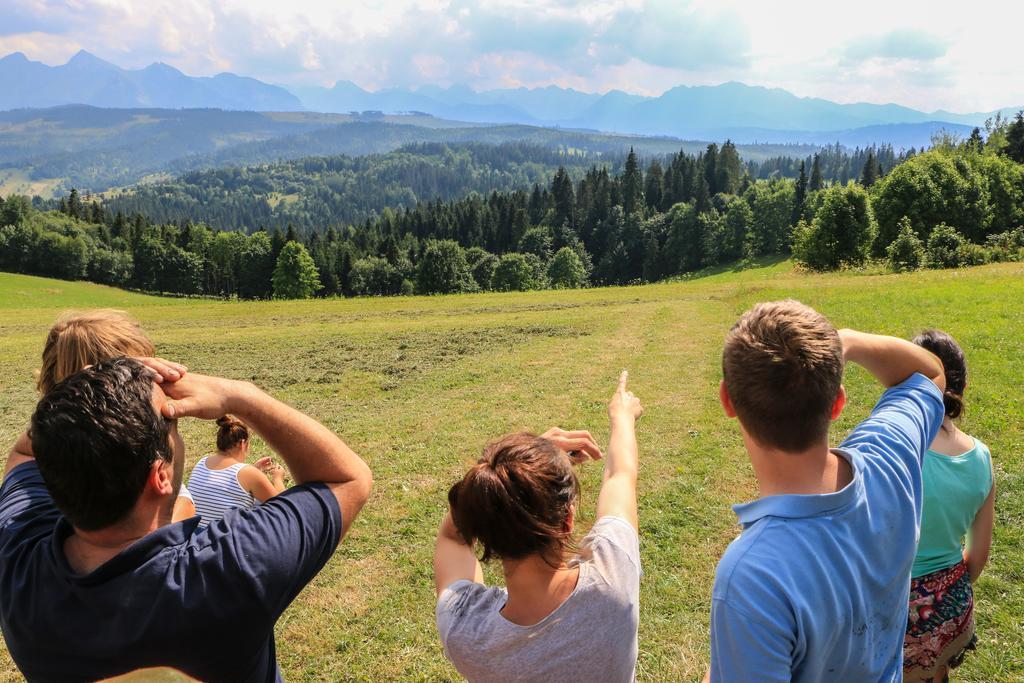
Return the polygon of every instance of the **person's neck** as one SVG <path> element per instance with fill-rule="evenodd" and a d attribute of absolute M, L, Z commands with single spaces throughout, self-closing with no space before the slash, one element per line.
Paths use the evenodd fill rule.
<path fill-rule="evenodd" d="M 244 459 L 241 454 L 237 451 L 217 451 L 216 456 L 225 461 L 229 461 L 232 463 L 237 463 L 244 462 Z"/>
<path fill-rule="evenodd" d="M 759 445 L 745 434 L 744 440 L 756 477 L 761 497 L 788 494 L 808 495 L 833 493 L 839 491 L 853 480 L 852 466 L 847 460 L 830 449 L 826 439 L 803 451 L 797 452 L 788 452 Z"/>
<path fill-rule="evenodd" d="M 171 523 L 170 512 L 154 506 L 148 510 L 136 509 L 124 520 L 104 529 L 88 531 L 73 527 L 73 533 L 65 539 L 63 548 L 68 564 L 77 575 L 90 573 L 134 543 L 163 526 Z"/>
<path fill-rule="evenodd" d="M 574 590 L 579 576 L 579 567 L 570 568 L 563 562 L 556 567 L 551 567 L 539 554 L 520 560 L 502 562 L 508 599 L 501 611 L 502 615 L 511 622 L 524 626 L 534 624 L 542 620 L 564 602 Z"/>
<path fill-rule="evenodd" d="M 975 447 L 974 438 L 963 432 L 952 419 L 946 416 L 938 433 L 930 446 L 930 449 L 941 454 L 957 456 Z"/>

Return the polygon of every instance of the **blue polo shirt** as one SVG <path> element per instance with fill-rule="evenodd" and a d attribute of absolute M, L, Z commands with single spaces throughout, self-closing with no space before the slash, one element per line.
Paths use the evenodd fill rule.
<path fill-rule="evenodd" d="M 742 534 L 730 544 L 718 566 L 712 596 L 711 635 L 712 681 L 902 681 L 902 648 L 907 617 L 911 568 L 916 549 L 922 503 L 921 460 L 943 421 L 942 394 L 931 380 L 917 374 L 885 392 L 871 413 L 834 452 L 850 462 L 854 479 L 843 489 L 832 494 L 771 496 L 733 507 L 742 525 Z"/>
<path fill-rule="evenodd" d="M 169 666 L 203 681 L 279 681 L 273 630 L 277 618 L 331 557 L 340 540 L 342 520 L 336 497 L 321 483 L 294 487 L 252 510 L 236 511 L 199 532 L 198 517 L 159 528 L 88 574 L 76 574 L 68 564 L 62 546 L 73 531 L 53 503 L 35 461 L 12 469 L 0 488 L 0 626 L 11 656 L 27 680 L 76 681 L 103 679 L 144 667 Z"/>

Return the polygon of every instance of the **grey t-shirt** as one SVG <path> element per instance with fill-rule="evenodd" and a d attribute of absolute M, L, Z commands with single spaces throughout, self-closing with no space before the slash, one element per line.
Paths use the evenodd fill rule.
<path fill-rule="evenodd" d="M 532 626 L 520 626 L 505 619 L 500 612 L 508 598 L 505 588 L 489 587 L 466 580 L 455 581 L 440 594 L 436 609 L 436 619 L 441 640 L 447 655 L 459 672 L 469 680 L 494 682 L 575 680 L 617 682 L 634 680 L 638 648 L 640 558 L 637 531 L 623 518 L 606 516 L 599 519 L 582 542 L 578 556 L 569 565 L 578 564 L 580 569 L 577 585 L 568 598 L 547 617 Z"/>

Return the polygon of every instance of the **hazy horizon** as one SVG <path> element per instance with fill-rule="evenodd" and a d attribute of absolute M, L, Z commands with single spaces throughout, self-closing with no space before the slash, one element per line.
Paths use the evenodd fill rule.
<path fill-rule="evenodd" d="M 504 88 L 557 86 L 595 94 L 616 90 L 653 97 L 679 85 L 700 86 L 735 81 L 843 103 L 894 103 L 924 111 L 983 112 L 1024 104 L 1024 82 L 1017 76 L 1024 66 L 1014 35 L 1024 9 L 987 0 L 968 9 L 953 1 L 888 3 L 872 0 L 855 5 L 797 0 L 784 9 L 742 0 L 621 0 L 553 2 L 542 0 L 397 0 L 381 6 L 362 0 L 343 4 L 299 0 L 285 5 L 272 0 L 156 0 L 142 5 L 124 0 L 83 0 L 75 2 L 8 1 L 0 37 L 0 54 L 19 52 L 47 64 L 61 64 L 81 49 L 125 68 L 136 69 L 161 61 L 195 77 L 230 72 L 290 88 L 350 81 L 369 91 L 400 87 L 464 85 L 478 91 Z"/>
<path fill-rule="evenodd" d="M 351 83 L 372 94 L 393 90 L 405 90 L 416 92 L 438 88 L 445 90 L 454 90 L 467 88 L 476 93 L 482 93 L 494 90 L 511 89 L 541 90 L 549 88 L 558 88 L 590 95 L 603 95 L 613 92 L 623 92 L 630 95 L 655 98 L 677 88 L 717 87 L 734 83 L 744 86 L 791 92 L 784 88 L 758 85 L 734 80 L 694 85 L 682 83 L 671 86 L 663 91 L 649 94 L 615 88 L 602 91 L 591 91 L 554 84 L 532 86 L 476 87 L 466 83 L 441 84 L 437 83 L 422 83 L 405 86 L 383 86 L 376 88 L 364 86 L 348 79 L 341 79 L 324 86 L 315 86 L 269 81 L 262 82 L 287 89 L 298 95 L 306 88 L 317 87 L 331 88 L 340 83 Z M 20 50 L 5 54 L 0 54 L 1 59 L 20 53 L 29 60 L 39 62 L 51 67 L 63 66 L 83 52 L 121 68 L 135 71 L 144 69 L 152 64 L 167 63 L 159 60 L 146 65 L 129 67 L 109 59 L 105 59 L 85 48 L 81 49 L 63 61 L 51 63 L 36 59 Z M 941 111 L 964 115 L 1016 108 L 1021 105 L 1007 104 L 990 110 L 978 111 L 954 111 L 938 109 L 920 109 L 926 113 L 937 113 Z M 230 71 L 203 74 L 197 74 L 178 69 L 188 77 L 208 77 L 223 73 L 228 73 L 242 77 L 257 78 L 249 74 Z M 893 102 L 860 100 L 853 102 L 844 102 L 841 104 L 863 104 L 908 106 Z M 829 99 L 810 95 L 800 95 L 793 93 L 799 97 L 810 99 Z M 173 64 L 167 64 L 177 69 Z"/>

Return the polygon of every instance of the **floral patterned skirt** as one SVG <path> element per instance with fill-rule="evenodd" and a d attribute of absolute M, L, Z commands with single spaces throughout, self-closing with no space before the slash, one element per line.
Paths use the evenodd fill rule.
<path fill-rule="evenodd" d="M 930 680 L 946 666 L 954 667 L 959 665 L 966 651 L 975 647 L 973 592 L 965 562 L 961 562 L 954 566 L 912 579 L 907 627 L 904 644 L 904 681 Z"/>

